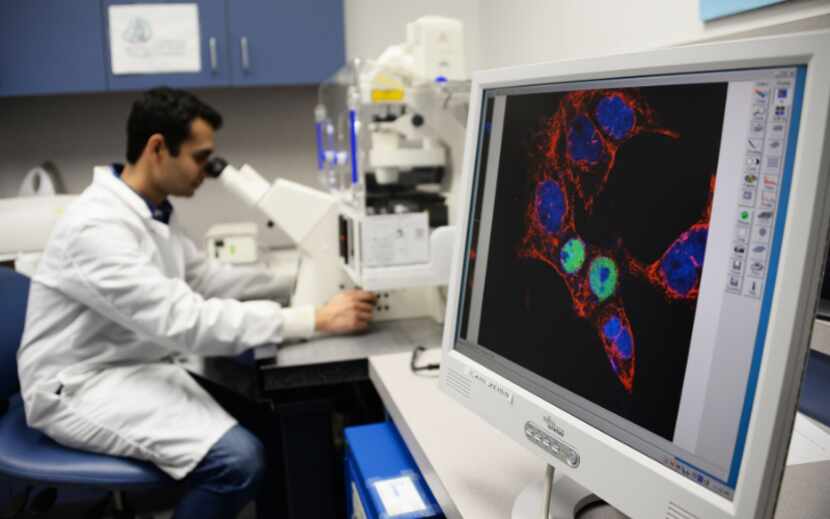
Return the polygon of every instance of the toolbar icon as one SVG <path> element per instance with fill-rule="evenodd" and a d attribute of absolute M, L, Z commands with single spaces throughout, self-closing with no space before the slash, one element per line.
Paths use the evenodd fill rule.
<path fill-rule="evenodd" d="M 753 98 L 756 103 L 767 103 L 769 96 L 769 89 L 765 88 L 759 88 L 757 87 L 753 89 Z"/>
<path fill-rule="evenodd" d="M 761 192 L 761 206 L 765 208 L 774 208 L 777 200 L 777 196 L 775 192 L 771 191 L 765 191 L 767 190 Z"/>

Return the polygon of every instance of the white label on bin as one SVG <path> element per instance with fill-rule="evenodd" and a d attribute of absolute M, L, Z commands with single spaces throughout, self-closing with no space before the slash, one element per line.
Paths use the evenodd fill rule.
<path fill-rule="evenodd" d="M 373 484 L 379 496 L 386 513 L 386 517 L 395 517 L 399 515 L 423 511 L 427 510 L 427 506 L 418 491 L 413 480 L 410 476 L 404 476 L 400 477 L 376 481 Z"/>

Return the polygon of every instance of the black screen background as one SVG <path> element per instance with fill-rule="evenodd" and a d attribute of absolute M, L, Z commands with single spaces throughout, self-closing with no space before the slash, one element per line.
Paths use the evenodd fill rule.
<path fill-rule="evenodd" d="M 507 100 L 495 207 L 492 215 L 480 214 L 480 219 L 493 218 L 478 343 L 509 360 L 671 441 L 673 436 L 688 355 L 695 308 L 694 302 L 670 301 L 652 285 L 621 271 L 619 293 L 634 332 L 637 360 L 634 387 L 631 395 L 623 389 L 608 361 L 597 332 L 590 321 L 576 317 L 570 295 L 556 271 L 541 262 L 519 258 L 517 252 L 526 229 L 525 218 L 527 205 L 535 190 L 531 173 L 541 123 L 556 112 L 563 93 L 508 96 Z M 679 140 L 648 133 L 638 135 L 620 146 L 615 167 L 590 216 L 577 209 L 576 230 L 586 242 L 605 247 L 622 247 L 642 262 L 654 262 L 680 234 L 700 218 L 708 200 L 710 178 L 716 172 L 726 98 L 727 83 L 708 84 L 651 87 L 637 89 L 657 115 L 660 125 L 681 134 Z"/>

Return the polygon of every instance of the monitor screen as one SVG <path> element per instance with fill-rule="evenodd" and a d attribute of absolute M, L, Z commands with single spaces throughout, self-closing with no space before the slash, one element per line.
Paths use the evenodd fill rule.
<path fill-rule="evenodd" d="M 494 88 L 483 92 L 460 304 L 455 333 L 455 349 L 536 395 L 721 496 L 732 499 L 736 485 L 764 342 L 786 211 L 806 67 L 796 66 Z"/>

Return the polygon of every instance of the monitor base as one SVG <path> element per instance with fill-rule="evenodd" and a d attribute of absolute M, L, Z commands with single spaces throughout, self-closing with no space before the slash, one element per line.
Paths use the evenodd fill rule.
<path fill-rule="evenodd" d="M 552 489 L 549 519 L 623 519 L 627 517 L 610 506 L 605 504 L 600 498 L 566 476 L 561 476 L 556 478 Z M 546 480 L 541 478 L 525 487 L 514 502 L 511 519 L 540 519 L 544 514 L 543 509 Z"/>

